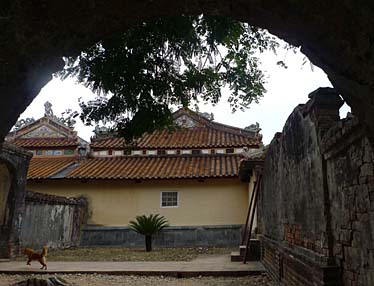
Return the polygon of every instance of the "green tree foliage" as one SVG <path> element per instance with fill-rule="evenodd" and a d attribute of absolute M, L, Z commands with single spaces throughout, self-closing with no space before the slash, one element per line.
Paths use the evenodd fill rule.
<path fill-rule="evenodd" d="M 93 122 L 112 122 L 119 135 L 123 136 L 127 139 L 140 136 L 144 133 L 170 126 L 172 122 L 170 106 L 175 105 L 188 106 L 201 100 L 215 104 L 220 100 L 222 87 L 228 86 L 231 92 L 228 101 L 233 111 L 246 108 L 253 102 L 257 102 L 264 95 L 264 74 L 259 68 L 259 62 L 254 53 L 269 49 L 275 50 L 278 45 L 274 38 L 264 31 L 229 18 L 200 16 L 184 16 L 169 18 L 161 18 L 141 23 L 132 27 L 125 33 L 105 39 L 84 51 L 76 58 L 66 58 L 66 68 L 60 73 L 60 77 L 76 76 L 79 82 L 90 88 L 98 95 L 94 101 L 80 103 L 82 109 L 81 118 L 89 125 Z"/>
<path fill-rule="evenodd" d="M 135 217 L 135 221 L 130 221 L 129 223 L 129 227 L 134 231 L 145 236 L 145 239 L 146 251 L 149 252 L 152 250 L 152 236 L 160 231 L 164 228 L 168 226 L 169 226 L 168 222 L 165 218 L 165 217 L 158 214 L 153 215 L 153 214 L 148 215 L 150 216 L 143 215 Z"/>

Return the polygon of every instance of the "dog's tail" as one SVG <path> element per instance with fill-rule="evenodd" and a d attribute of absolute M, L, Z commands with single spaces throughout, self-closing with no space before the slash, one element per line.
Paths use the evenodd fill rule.
<path fill-rule="evenodd" d="M 47 246 L 44 246 L 42 251 L 41 256 L 43 257 L 47 256 L 48 250 Z"/>

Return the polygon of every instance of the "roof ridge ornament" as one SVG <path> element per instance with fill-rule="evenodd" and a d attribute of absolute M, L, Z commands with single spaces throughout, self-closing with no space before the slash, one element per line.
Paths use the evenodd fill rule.
<path fill-rule="evenodd" d="M 214 121 L 214 115 L 213 113 L 203 112 L 198 112 L 198 114 L 206 119 L 208 119 L 210 121 Z"/>
<path fill-rule="evenodd" d="M 18 120 L 14 126 L 14 131 L 17 131 L 22 128 L 36 121 L 35 120 L 32 116 L 31 118 L 27 118 Z"/>
<path fill-rule="evenodd" d="M 44 104 L 45 110 L 44 116 L 46 117 L 53 118 L 54 116 L 52 108 L 52 104 L 48 101 L 47 100 Z"/>
<path fill-rule="evenodd" d="M 257 121 L 255 124 L 252 124 L 244 128 L 244 129 L 257 134 L 261 131 L 260 125 Z"/>

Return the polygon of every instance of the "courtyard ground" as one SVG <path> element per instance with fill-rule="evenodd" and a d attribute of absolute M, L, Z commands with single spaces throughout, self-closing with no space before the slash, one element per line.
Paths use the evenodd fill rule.
<path fill-rule="evenodd" d="M 228 255 L 233 251 L 238 249 L 236 248 L 217 248 L 211 247 L 179 248 L 156 248 L 150 252 L 147 252 L 143 249 L 135 248 L 113 247 L 81 247 L 77 248 L 73 248 L 58 250 L 50 250 L 47 257 L 48 261 L 58 261 L 62 262 L 67 261 L 119 261 L 117 262 L 126 261 L 191 261 L 195 259 L 200 255 L 222 255 L 226 254 Z M 20 257 L 16 260 L 22 261 L 25 257 Z"/>
<path fill-rule="evenodd" d="M 76 286 L 137 286 L 275 286 L 268 276 L 264 274 L 255 276 L 237 277 L 201 277 L 181 279 L 159 276 L 161 277 L 127 276 L 92 274 L 69 275 L 63 274 L 57 276 Z M 0 286 L 8 286 L 26 280 L 31 277 L 35 278 L 46 279 L 52 275 L 8 275 L 0 274 Z"/>
<path fill-rule="evenodd" d="M 90 285 L 117 286 L 121 285 L 136 286 L 140 285 L 159 286 L 179 285 L 192 286 L 211 286 L 215 285 L 222 286 L 246 285 L 251 286 L 270 286 L 274 285 L 265 273 L 265 269 L 259 261 L 249 262 L 245 265 L 240 262 L 231 262 L 229 253 L 234 249 L 228 248 L 160 248 L 148 253 L 141 249 L 132 249 L 116 247 L 91 247 L 60 250 L 51 250 L 47 257 L 49 271 L 39 270 L 40 265 L 34 261 L 31 266 L 26 266 L 24 257 L 20 257 L 15 261 L 4 261 L 0 263 L 0 286 L 11 285 L 32 278 L 46 278 L 57 275 L 73 285 L 82 286 Z M 137 276 L 139 275 L 153 275 L 151 276 Z"/>

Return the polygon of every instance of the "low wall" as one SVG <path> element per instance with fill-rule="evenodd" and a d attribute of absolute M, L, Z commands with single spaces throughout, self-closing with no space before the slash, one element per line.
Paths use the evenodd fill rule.
<path fill-rule="evenodd" d="M 242 227 L 242 225 L 223 225 L 221 226 L 178 226 L 168 227 L 164 229 L 158 234 L 154 236 L 154 246 L 159 247 L 183 247 L 206 246 L 215 247 L 238 246 L 240 242 Z M 87 225 L 82 228 L 81 246 L 116 245 L 120 245 L 126 247 L 144 247 L 144 236 L 136 233 L 127 227 L 111 227 Z"/>
<path fill-rule="evenodd" d="M 27 191 L 25 201 L 25 209 L 20 238 L 22 247 L 29 247 L 39 249 L 46 245 L 51 248 L 74 246 L 79 246 L 81 226 L 86 216 L 87 203 L 85 199 L 79 198 L 69 198 L 32 192 Z"/>
<path fill-rule="evenodd" d="M 266 237 L 262 237 L 261 241 L 262 243 L 262 261 L 275 281 L 282 282 L 282 285 L 313 286 L 320 285 L 337 286 L 341 286 L 341 272 L 339 266 L 330 266 L 321 261 L 310 259 L 310 255 L 314 256 L 306 249 L 301 248 L 297 249 L 279 241 L 272 240 Z"/>

